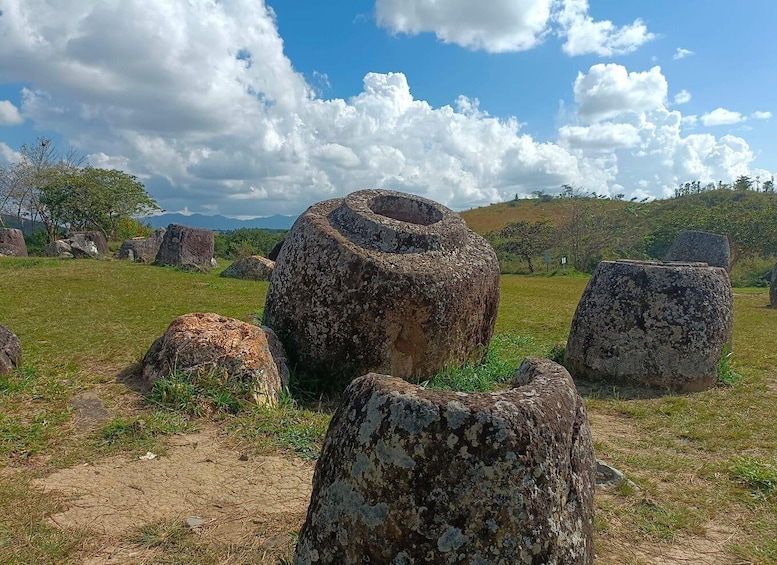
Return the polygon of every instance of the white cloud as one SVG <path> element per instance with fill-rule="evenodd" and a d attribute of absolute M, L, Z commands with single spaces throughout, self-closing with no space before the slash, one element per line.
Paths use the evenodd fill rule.
<path fill-rule="evenodd" d="M 682 59 L 693 55 L 695 54 L 695 52 L 687 49 L 678 47 L 676 50 L 675 54 L 673 55 L 673 59 L 676 60 Z"/>
<path fill-rule="evenodd" d="M 688 91 L 683 89 L 677 93 L 674 97 L 674 103 L 678 105 L 685 104 L 691 100 L 691 95 Z"/>
<path fill-rule="evenodd" d="M 7 100 L 0 100 L 0 126 L 7 126 L 18 125 L 24 122 L 24 118 L 21 115 L 18 109 L 14 104 Z"/>
<path fill-rule="evenodd" d="M 639 112 L 662 107 L 666 100 L 668 85 L 658 66 L 644 72 L 628 72 L 626 68 L 617 64 L 598 64 L 591 67 L 587 74 L 579 73 L 574 84 L 574 93 L 580 117 L 586 121 L 593 122 L 631 112 Z"/>
<path fill-rule="evenodd" d="M 682 117 L 681 121 L 681 125 L 687 127 L 692 127 L 696 125 L 698 121 L 698 119 L 697 115 L 687 115 Z"/>
<path fill-rule="evenodd" d="M 432 31 L 443 42 L 457 44 L 470 49 L 480 49 L 490 52 L 511 52 L 528 50 L 539 44 L 545 35 L 550 14 L 550 0 L 493 0 L 483 3 L 466 0 L 376 0 L 375 9 L 378 24 L 395 33 L 415 34 Z"/>
<path fill-rule="evenodd" d="M 733 136 L 681 136 L 682 115 L 665 109 L 668 86 L 659 67 L 634 73 L 619 65 L 595 65 L 573 83 L 577 111 L 568 111 L 557 142 L 539 142 L 523 132 L 518 118 L 500 119 L 490 116 L 475 98 L 462 97 L 438 108 L 414 96 L 404 73 L 366 73 L 361 93 L 348 99 L 322 99 L 286 58 L 272 11 L 258 0 L 126 0 L 120 3 L 73 0 L 63 10 L 50 8 L 51 0 L 7 0 L 0 22 L 0 58 L 4 63 L 4 79 L 33 85 L 22 92 L 22 114 L 41 131 L 53 131 L 86 154 L 93 165 L 119 168 L 138 176 L 164 209 L 241 216 L 298 213 L 312 203 L 367 187 L 386 187 L 420 194 L 458 209 L 486 204 L 539 189 L 555 190 L 564 182 L 602 193 L 633 186 L 656 195 L 679 180 L 711 178 L 728 180 L 746 170 L 754 158 L 745 141 Z M 0 145 L 0 156 L 12 154 L 7 146 Z"/>
<path fill-rule="evenodd" d="M 525 51 L 537 47 L 553 29 L 564 41 L 562 50 L 570 56 L 590 54 L 610 56 L 633 52 L 646 42 L 656 37 L 639 18 L 629 25 L 619 26 L 608 20 L 596 21 L 589 14 L 588 0 L 490 0 L 486 2 L 474 2 L 470 0 L 375 0 L 376 23 L 394 33 L 417 34 L 427 32 L 434 33 L 440 41 L 459 45 L 474 50 L 484 50 L 492 53 Z"/>
<path fill-rule="evenodd" d="M 20 152 L 15 151 L 4 142 L 0 142 L 0 165 L 7 165 L 11 164 L 16 163 L 20 160 L 21 156 Z"/>
<path fill-rule="evenodd" d="M 768 120 L 772 117 L 772 113 L 769 111 L 756 111 L 751 114 L 751 117 L 754 119 L 764 120 Z"/>
<path fill-rule="evenodd" d="M 619 27 L 608 20 L 596 21 L 588 14 L 589 6 L 587 0 L 564 0 L 554 15 L 560 26 L 560 35 L 566 40 L 562 48 L 565 53 L 571 56 L 590 54 L 594 54 L 605 57 L 630 53 L 636 50 L 643 44 L 656 38 L 656 35 L 648 31 L 646 26 L 642 20 L 636 19 L 632 24 Z"/>
<path fill-rule="evenodd" d="M 701 118 L 701 121 L 704 126 L 730 125 L 745 121 L 747 118 L 740 113 L 722 108 L 717 108 L 711 112 L 703 114 Z"/>

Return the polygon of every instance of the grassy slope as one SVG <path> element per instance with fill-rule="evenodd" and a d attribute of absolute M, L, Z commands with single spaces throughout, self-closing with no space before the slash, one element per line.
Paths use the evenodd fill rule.
<path fill-rule="evenodd" d="M 54 563 L 72 561 L 89 548 L 89 533 L 69 532 L 67 536 L 46 523 L 46 516 L 64 502 L 39 495 L 29 485 L 29 479 L 118 450 L 143 451 L 147 444 L 131 441 L 105 446 L 105 434 L 123 430 L 121 421 L 85 437 L 74 432 L 68 398 L 94 386 L 114 386 L 118 374 L 134 364 L 175 316 L 194 311 L 211 311 L 248 320 L 262 307 L 267 284 L 190 274 L 163 268 L 119 262 L 29 260 L 0 259 L 0 321 L 22 338 L 27 372 L 0 382 L 0 503 L 0 562 Z M 773 334 L 777 312 L 764 307 L 768 300 L 763 289 L 737 293 L 735 300 L 734 369 L 744 377 L 738 385 L 686 396 L 631 399 L 615 388 L 598 391 L 586 397 L 598 455 L 624 471 L 642 490 L 597 497 L 597 551 L 599 563 L 645 563 L 634 551 L 635 543 L 650 555 L 716 527 L 732 534 L 722 541 L 732 562 L 777 563 L 777 470 L 768 465 L 777 465 L 777 427 L 773 424 L 777 399 L 777 356 Z M 555 342 L 564 339 L 586 279 L 504 276 L 497 330 L 498 356 L 513 365 L 525 355 L 546 353 Z M 255 412 L 218 422 L 262 452 L 316 453 L 328 415 L 285 407 L 281 416 Z M 126 419 L 155 410 L 140 403 L 129 411 L 123 406 L 137 393 L 127 390 L 105 400 L 108 407 L 123 412 Z M 168 419 L 159 424 L 160 434 L 177 429 Z M 168 558 L 174 563 L 178 549 L 170 547 Z M 747 478 L 753 474 L 767 477 L 763 482 Z"/>

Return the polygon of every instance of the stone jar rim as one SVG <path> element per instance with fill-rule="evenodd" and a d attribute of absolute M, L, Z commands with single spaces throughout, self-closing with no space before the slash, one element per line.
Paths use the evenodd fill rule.
<path fill-rule="evenodd" d="M 396 253 L 418 253 L 440 251 L 451 251 L 460 247 L 467 233 L 466 225 L 457 213 L 438 203 L 416 195 L 383 189 L 367 189 L 348 194 L 329 215 L 329 222 L 346 237 L 366 248 L 381 252 Z"/>

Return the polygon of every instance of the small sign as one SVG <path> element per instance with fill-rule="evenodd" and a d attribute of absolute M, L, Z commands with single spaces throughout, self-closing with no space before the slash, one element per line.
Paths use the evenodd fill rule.
<path fill-rule="evenodd" d="M 565 257 L 561 257 L 561 263 L 562 265 L 566 265 L 567 261 L 567 257 L 563 256 Z"/>

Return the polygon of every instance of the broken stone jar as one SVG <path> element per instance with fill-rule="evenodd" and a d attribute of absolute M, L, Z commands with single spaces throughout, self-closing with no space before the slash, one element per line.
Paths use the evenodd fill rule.
<path fill-rule="evenodd" d="M 529 358 L 518 371 L 510 390 L 469 394 L 425 389 L 390 376 L 371 374 L 353 380 L 332 420 L 314 474 L 311 502 L 300 534 L 294 564 L 344 565 L 365 563 L 439 563 L 564 565 L 593 563 L 593 537 L 595 458 L 584 406 L 567 371 L 555 362 Z"/>

